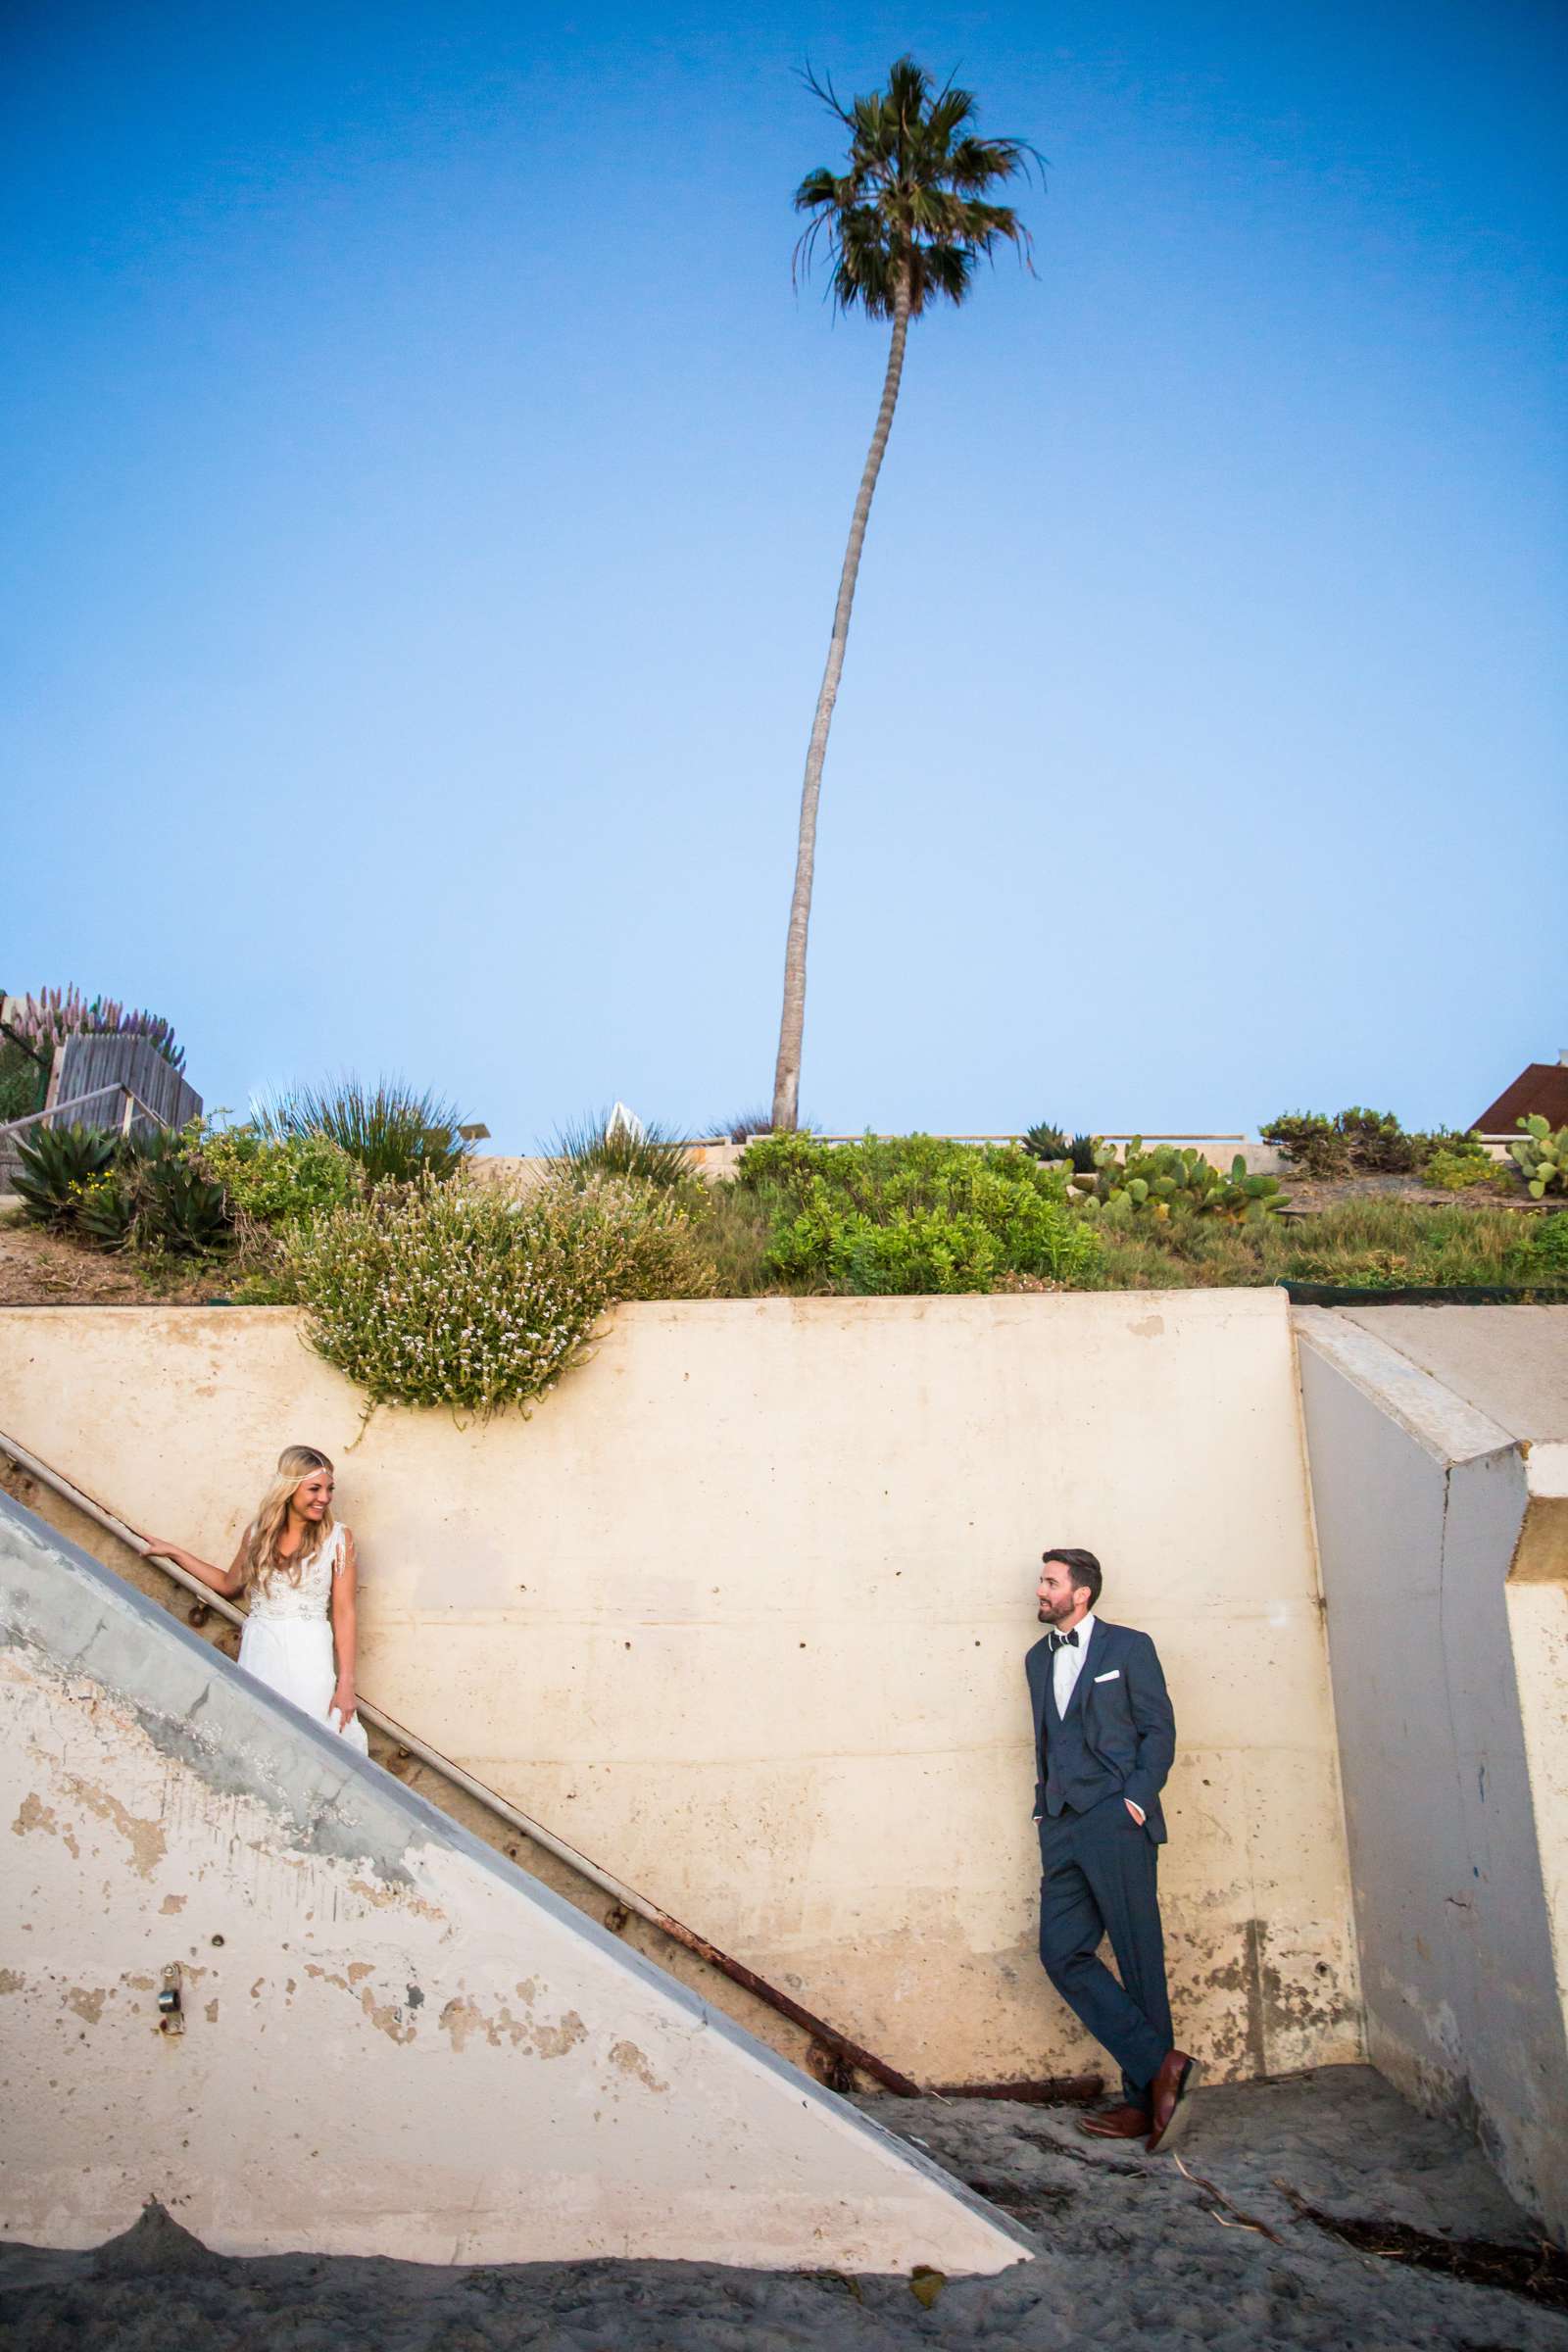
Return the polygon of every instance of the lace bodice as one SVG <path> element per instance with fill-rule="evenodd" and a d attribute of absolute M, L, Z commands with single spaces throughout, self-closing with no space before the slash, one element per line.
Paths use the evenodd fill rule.
<path fill-rule="evenodd" d="M 281 1570 L 265 1579 L 259 1579 L 251 1589 L 249 1613 L 252 1619 L 276 1621 L 280 1619 L 323 1621 L 328 1618 L 332 1578 L 340 1560 L 346 1531 L 340 1523 L 313 1560 L 302 1569 L 297 1585 Z"/>

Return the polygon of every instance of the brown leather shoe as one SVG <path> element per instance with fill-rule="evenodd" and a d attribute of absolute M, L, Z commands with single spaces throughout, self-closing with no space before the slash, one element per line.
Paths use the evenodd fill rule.
<path fill-rule="evenodd" d="M 1180 2049 L 1173 2049 L 1166 2055 L 1151 2087 L 1152 2126 L 1148 2142 L 1148 2152 L 1153 2153 L 1170 2144 L 1192 2117 L 1187 2095 L 1196 2085 L 1201 2071 L 1199 2063 Z"/>
<path fill-rule="evenodd" d="M 1079 2130 L 1089 2135 L 1110 2139 L 1141 2139 L 1150 2132 L 1152 2118 L 1149 2111 L 1142 2107 L 1123 2103 L 1106 2110 L 1081 2115 L 1078 2119 Z"/>

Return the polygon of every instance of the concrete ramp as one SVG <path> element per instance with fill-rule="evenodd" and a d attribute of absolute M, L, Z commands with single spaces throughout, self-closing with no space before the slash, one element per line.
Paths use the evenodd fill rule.
<path fill-rule="evenodd" d="M 0 2079 L 11 2123 L 0 2158 L 0 2231 L 34 2243 L 83 2247 L 125 2229 L 152 2196 L 215 2250 L 379 2253 L 434 2263 L 674 2257 L 778 2268 L 995 2273 L 1034 2250 L 1012 2226 L 390 1778 L 257 1685 L 31 1515 L 0 1495 L 0 1820 L 9 1835 L 0 1956 Z"/>

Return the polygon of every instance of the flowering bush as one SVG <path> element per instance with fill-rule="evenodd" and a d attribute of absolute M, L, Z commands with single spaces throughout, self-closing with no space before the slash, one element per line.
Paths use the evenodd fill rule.
<path fill-rule="evenodd" d="M 351 1200 L 362 1187 L 358 1165 L 340 1146 L 320 1134 L 274 1140 L 246 1125 L 222 1131 L 208 1130 L 195 1150 L 205 1172 L 224 1189 L 234 1212 L 261 1225 L 287 1228 Z"/>
<path fill-rule="evenodd" d="M 581 1357 L 598 1317 L 616 1298 L 696 1294 L 711 1288 L 712 1274 L 695 1255 L 684 1211 L 671 1200 L 612 1180 L 545 1187 L 520 1200 L 479 1186 L 443 1184 L 427 1177 L 415 1187 L 381 1186 L 367 1198 L 343 1202 L 294 1231 L 286 1260 L 316 1348 L 376 1401 L 446 1405 L 486 1415 L 510 1405 L 524 1409 Z"/>
<path fill-rule="evenodd" d="M 176 1047 L 171 1024 L 160 1016 L 136 1009 L 127 1013 L 121 1003 L 101 997 L 88 1002 L 74 985 L 64 989 L 45 989 L 32 996 L 13 1000 L 10 1022 L 14 1036 L 34 1054 L 46 1056 L 69 1037 L 83 1034 L 113 1033 L 145 1037 L 176 1071 L 184 1069 L 184 1051 Z"/>

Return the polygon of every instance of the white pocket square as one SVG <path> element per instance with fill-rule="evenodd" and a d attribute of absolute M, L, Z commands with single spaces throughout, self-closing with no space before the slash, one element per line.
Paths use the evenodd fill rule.
<path fill-rule="evenodd" d="M 1097 1675 L 1093 1680 L 1097 1683 L 1103 1683 L 1120 1678 L 1120 1670 L 1110 1670 L 1105 1673 Z"/>

